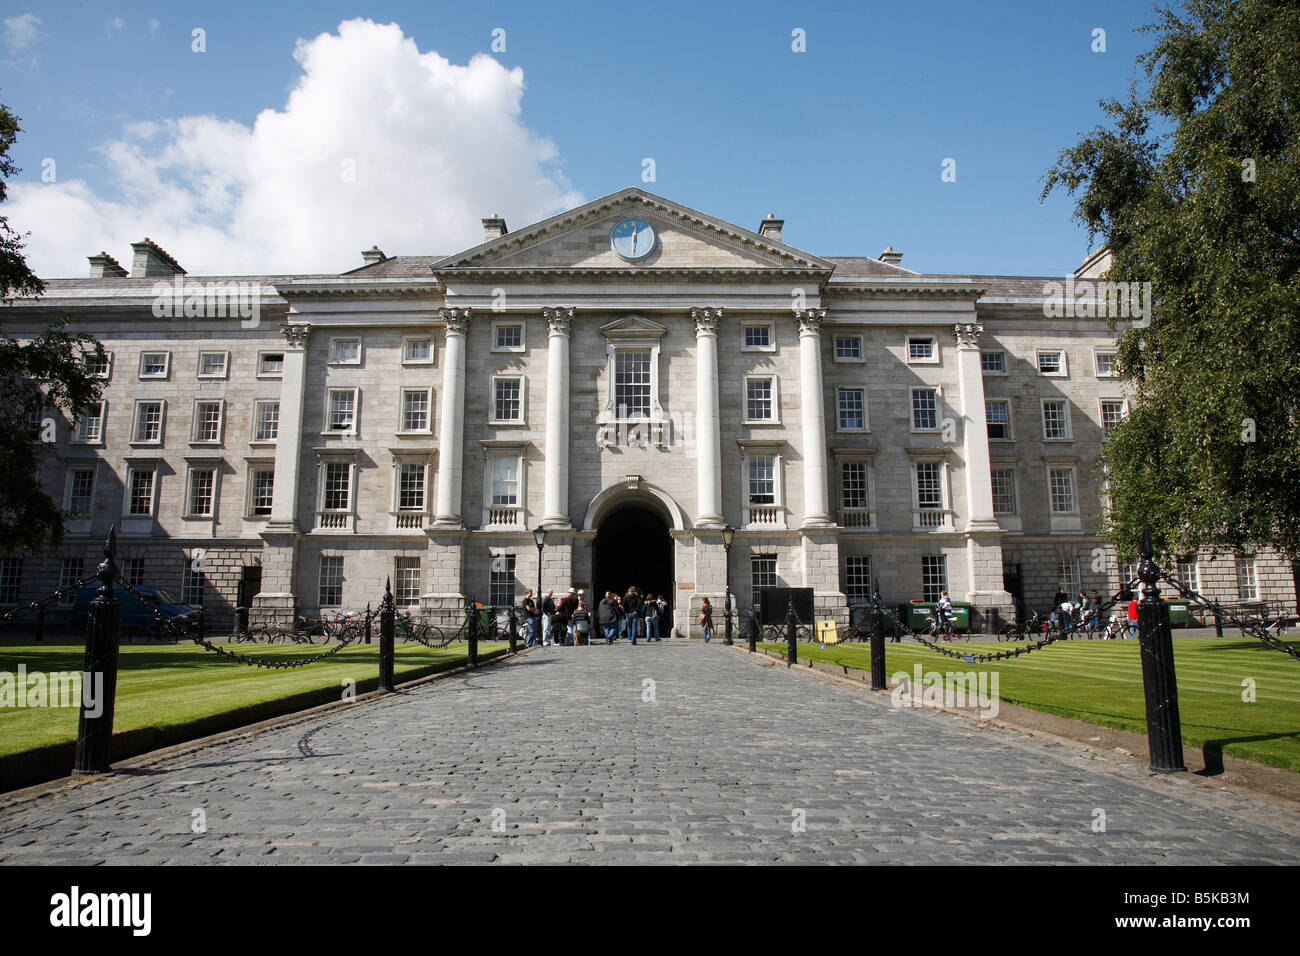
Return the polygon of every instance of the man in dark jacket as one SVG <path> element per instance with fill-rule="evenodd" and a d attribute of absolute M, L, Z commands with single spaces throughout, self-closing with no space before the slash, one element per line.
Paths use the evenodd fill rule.
<path fill-rule="evenodd" d="M 623 608 L 627 618 L 627 624 L 629 643 L 634 646 L 637 641 L 638 626 L 640 619 L 640 611 L 642 604 L 641 598 L 635 587 L 630 587 L 623 600 Z"/>
<path fill-rule="evenodd" d="M 552 643 L 551 622 L 556 610 L 556 604 L 553 597 L 553 589 L 547 591 L 541 602 L 542 626 L 541 640 L 544 646 L 548 646 Z"/>
<path fill-rule="evenodd" d="M 579 606 L 579 599 L 574 588 L 569 588 L 568 592 L 558 603 L 556 607 L 556 616 L 559 623 L 556 627 L 557 640 L 565 645 L 573 645 L 573 637 L 570 628 L 573 617 Z"/>
<path fill-rule="evenodd" d="M 617 629 L 618 621 L 622 613 L 613 592 L 607 591 L 599 603 L 597 610 L 597 622 L 604 636 L 607 645 L 612 644 L 614 635 Z"/>

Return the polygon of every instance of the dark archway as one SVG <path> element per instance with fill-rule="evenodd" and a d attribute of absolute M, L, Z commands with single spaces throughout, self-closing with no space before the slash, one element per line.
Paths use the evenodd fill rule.
<path fill-rule="evenodd" d="M 600 522 L 593 548 L 593 607 L 607 590 L 622 595 L 633 585 L 642 594 L 663 595 L 671 607 L 673 603 L 674 573 L 673 544 L 668 525 L 657 512 L 646 507 L 628 506 L 612 512 Z"/>

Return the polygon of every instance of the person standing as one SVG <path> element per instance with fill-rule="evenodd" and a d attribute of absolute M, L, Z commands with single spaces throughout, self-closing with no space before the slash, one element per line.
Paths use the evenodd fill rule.
<path fill-rule="evenodd" d="M 1128 638 L 1136 638 L 1138 634 L 1138 603 L 1134 592 L 1129 592 L 1130 599 L 1127 609 L 1128 633 Z"/>
<path fill-rule="evenodd" d="M 710 642 L 713 629 L 712 611 L 712 607 L 706 596 L 702 601 L 698 621 L 702 629 L 705 643 Z"/>
<path fill-rule="evenodd" d="M 642 611 L 642 615 L 645 622 L 647 642 L 654 640 L 659 640 L 659 624 L 657 603 L 653 594 L 647 594 Z"/>
<path fill-rule="evenodd" d="M 538 640 L 538 630 L 537 607 L 533 597 L 533 592 L 530 587 L 526 592 L 520 606 L 525 618 L 525 626 L 527 630 L 525 647 L 537 646 Z"/>
<path fill-rule="evenodd" d="M 574 642 L 572 627 L 572 620 L 579 606 L 579 600 L 574 588 L 570 587 L 567 594 L 556 604 L 556 637 L 566 646 L 572 646 Z"/>
<path fill-rule="evenodd" d="M 629 643 L 635 645 L 637 640 L 642 602 L 636 588 L 631 586 L 624 597 L 623 608 L 626 615 Z"/>
<path fill-rule="evenodd" d="M 554 592 L 552 588 L 546 592 L 541 604 L 542 626 L 541 636 L 543 647 L 552 645 L 551 623 L 556 610 L 556 604 L 553 597 Z"/>
<path fill-rule="evenodd" d="M 607 591 L 599 603 L 597 610 L 597 622 L 608 646 L 612 643 L 618 627 L 618 623 L 621 612 L 613 592 Z"/>

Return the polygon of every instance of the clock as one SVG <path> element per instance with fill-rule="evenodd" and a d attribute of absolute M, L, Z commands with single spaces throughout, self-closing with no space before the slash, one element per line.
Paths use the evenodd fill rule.
<path fill-rule="evenodd" d="M 657 242 L 657 236 L 653 227 L 641 218 L 625 218 L 618 222 L 610 232 L 610 243 L 613 251 L 627 261 L 637 261 L 643 259 L 653 251 Z"/>

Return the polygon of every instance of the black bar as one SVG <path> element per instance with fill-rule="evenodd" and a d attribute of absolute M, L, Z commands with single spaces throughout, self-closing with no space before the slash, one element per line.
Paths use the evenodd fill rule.
<path fill-rule="evenodd" d="M 786 617 L 788 651 L 787 656 L 788 667 L 797 664 L 798 657 L 797 650 L 797 617 L 794 607 L 794 601 L 792 597 L 788 605 Z"/>
<path fill-rule="evenodd" d="M 1150 770 L 1158 772 L 1185 772 L 1169 610 L 1167 605 L 1159 596 L 1158 581 L 1161 572 L 1155 562 L 1149 533 L 1144 533 L 1138 574 L 1144 585 L 1142 598 L 1138 603 L 1138 621 L 1150 755 Z"/>
<path fill-rule="evenodd" d="M 44 635 L 46 612 L 46 607 L 42 604 L 39 608 L 36 626 L 35 641 L 43 641 Z"/>
<path fill-rule="evenodd" d="M 96 571 L 102 582 L 100 593 L 89 606 L 86 634 L 86 648 L 83 668 L 83 688 L 73 773 L 105 773 L 110 769 L 116 683 L 119 659 L 121 606 L 114 593 L 118 571 L 115 561 L 115 530 L 111 527 L 105 546 L 105 560 Z M 97 715 L 87 705 L 87 690 L 84 683 L 91 681 L 91 691 L 97 692 Z"/>
<path fill-rule="evenodd" d="M 468 665 L 475 668 L 478 664 L 478 652 L 479 628 L 478 611 L 471 596 L 468 602 L 469 614 L 467 625 L 468 653 Z"/>
<path fill-rule="evenodd" d="M 515 607 L 511 606 L 508 611 L 508 622 L 507 626 L 509 645 L 509 651 L 512 655 L 517 652 L 517 624 Z"/>
<path fill-rule="evenodd" d="M 394 691 L 395 607 L 391 590 L 391 577 L 386 584 L 385 594 L 381 602 L 380 616 L 380 689 L 387 691 Z"/>
<path fill-rule="evenodd" d="M 871 664 L 872 690 L 885 690 L 887 686 L 885 675 L 885 652 L 883 628 L 883 616 L 880 596 L 878 592 L 873 595 L 873 628 L 870 641 L 871 645 Z"/>

